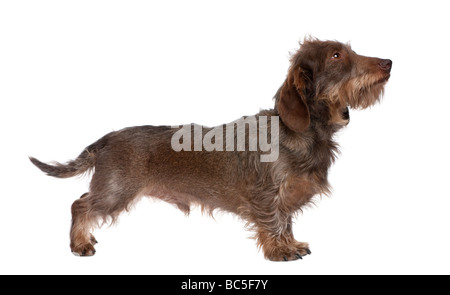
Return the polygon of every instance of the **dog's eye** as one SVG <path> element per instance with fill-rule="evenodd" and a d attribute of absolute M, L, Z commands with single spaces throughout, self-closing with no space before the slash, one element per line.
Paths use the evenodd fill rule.
<path fill-rule="evenodd" d="M 338 52 L 336 52 L 332 55 L 332 59 L 339 59 L 341 56 L 342 55 Z"/>

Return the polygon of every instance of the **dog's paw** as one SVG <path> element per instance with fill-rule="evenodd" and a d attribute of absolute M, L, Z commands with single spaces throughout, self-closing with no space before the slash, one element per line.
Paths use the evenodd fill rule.
<path fill-rule="evenodd" d="M 91 256 L 95 255 L 96 251 L 92 243 L 87 243 L 85 244 L 78 245 L 76 246 L 71 249 L 73 254 L 76 256 Z"/>
<path fill-rule="evenodd" d="M 265 256 L 270 260 L 273 261 L 292 261 L 300 259 L 303 259 L 304 256 L 311 254 L 308 243 L 297 242 L 291 245 L 282 246 L 273 250 L 272 252 Z"/>

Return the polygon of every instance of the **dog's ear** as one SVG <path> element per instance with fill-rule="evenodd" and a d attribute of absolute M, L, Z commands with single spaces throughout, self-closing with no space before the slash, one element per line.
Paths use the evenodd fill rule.
<path fill-rule="evenodd" d="M 306 77 L 299 66 L 295 69 L 291 69 L 286 80 L 277 93 L 276 98 L 276 105 L 275 107 L 279 114 L 283 123 L 291 130 L 299 133 L 304 131 L 310 126 L 310 114 L 305 95 L 306 87 Z"/>

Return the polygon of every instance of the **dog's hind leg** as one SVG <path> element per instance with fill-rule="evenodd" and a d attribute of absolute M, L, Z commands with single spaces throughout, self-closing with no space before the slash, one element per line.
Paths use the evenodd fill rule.
<path fill-rule="evenodd" d="M 85 193 L 81 198 L 75 201 L 72 206 L 72 224 L 70 234 L 71 241 L 70 246 L 73 253 L 78 256 L 92 256 L 96 253 L 94 246 L 97 242 L 95 238 L 91 233 L 91 231 L 96 225 L 98 221 L 97 217 L 92 214 L 89 193 Z"/>
<path fill-rule="evenodd" d="M 71 240 L 71 250 L 75 255 L 84 256 L 91 256 L 95 254 L 94 245 L 98 242 L 90 232 L 101 223 L 109 222 L 114 223 L 122 211 L 128 210 L 130 206 L 140 195 L 141 187 L 138 185 L 141 183 L 125 177 L 119 177 L 111 173 L 108 175 L 96 173 L 93 176 L 90 187 L 90 192 L 85 194 L 79 199 L 74 202 L 72 206 L 72 226 L 70 234 Z"/>

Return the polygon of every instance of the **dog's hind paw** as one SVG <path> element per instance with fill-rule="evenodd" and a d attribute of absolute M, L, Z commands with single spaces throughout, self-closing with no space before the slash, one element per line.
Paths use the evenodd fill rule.
<path fill-rule="evenodd" d="M 87 243 L 89 244 L 83 244 L 72 248 L 72 253 L 76 256 L 91 256 L 95 255 L 96 251 L 94 247 L 91 243 Z"/>

